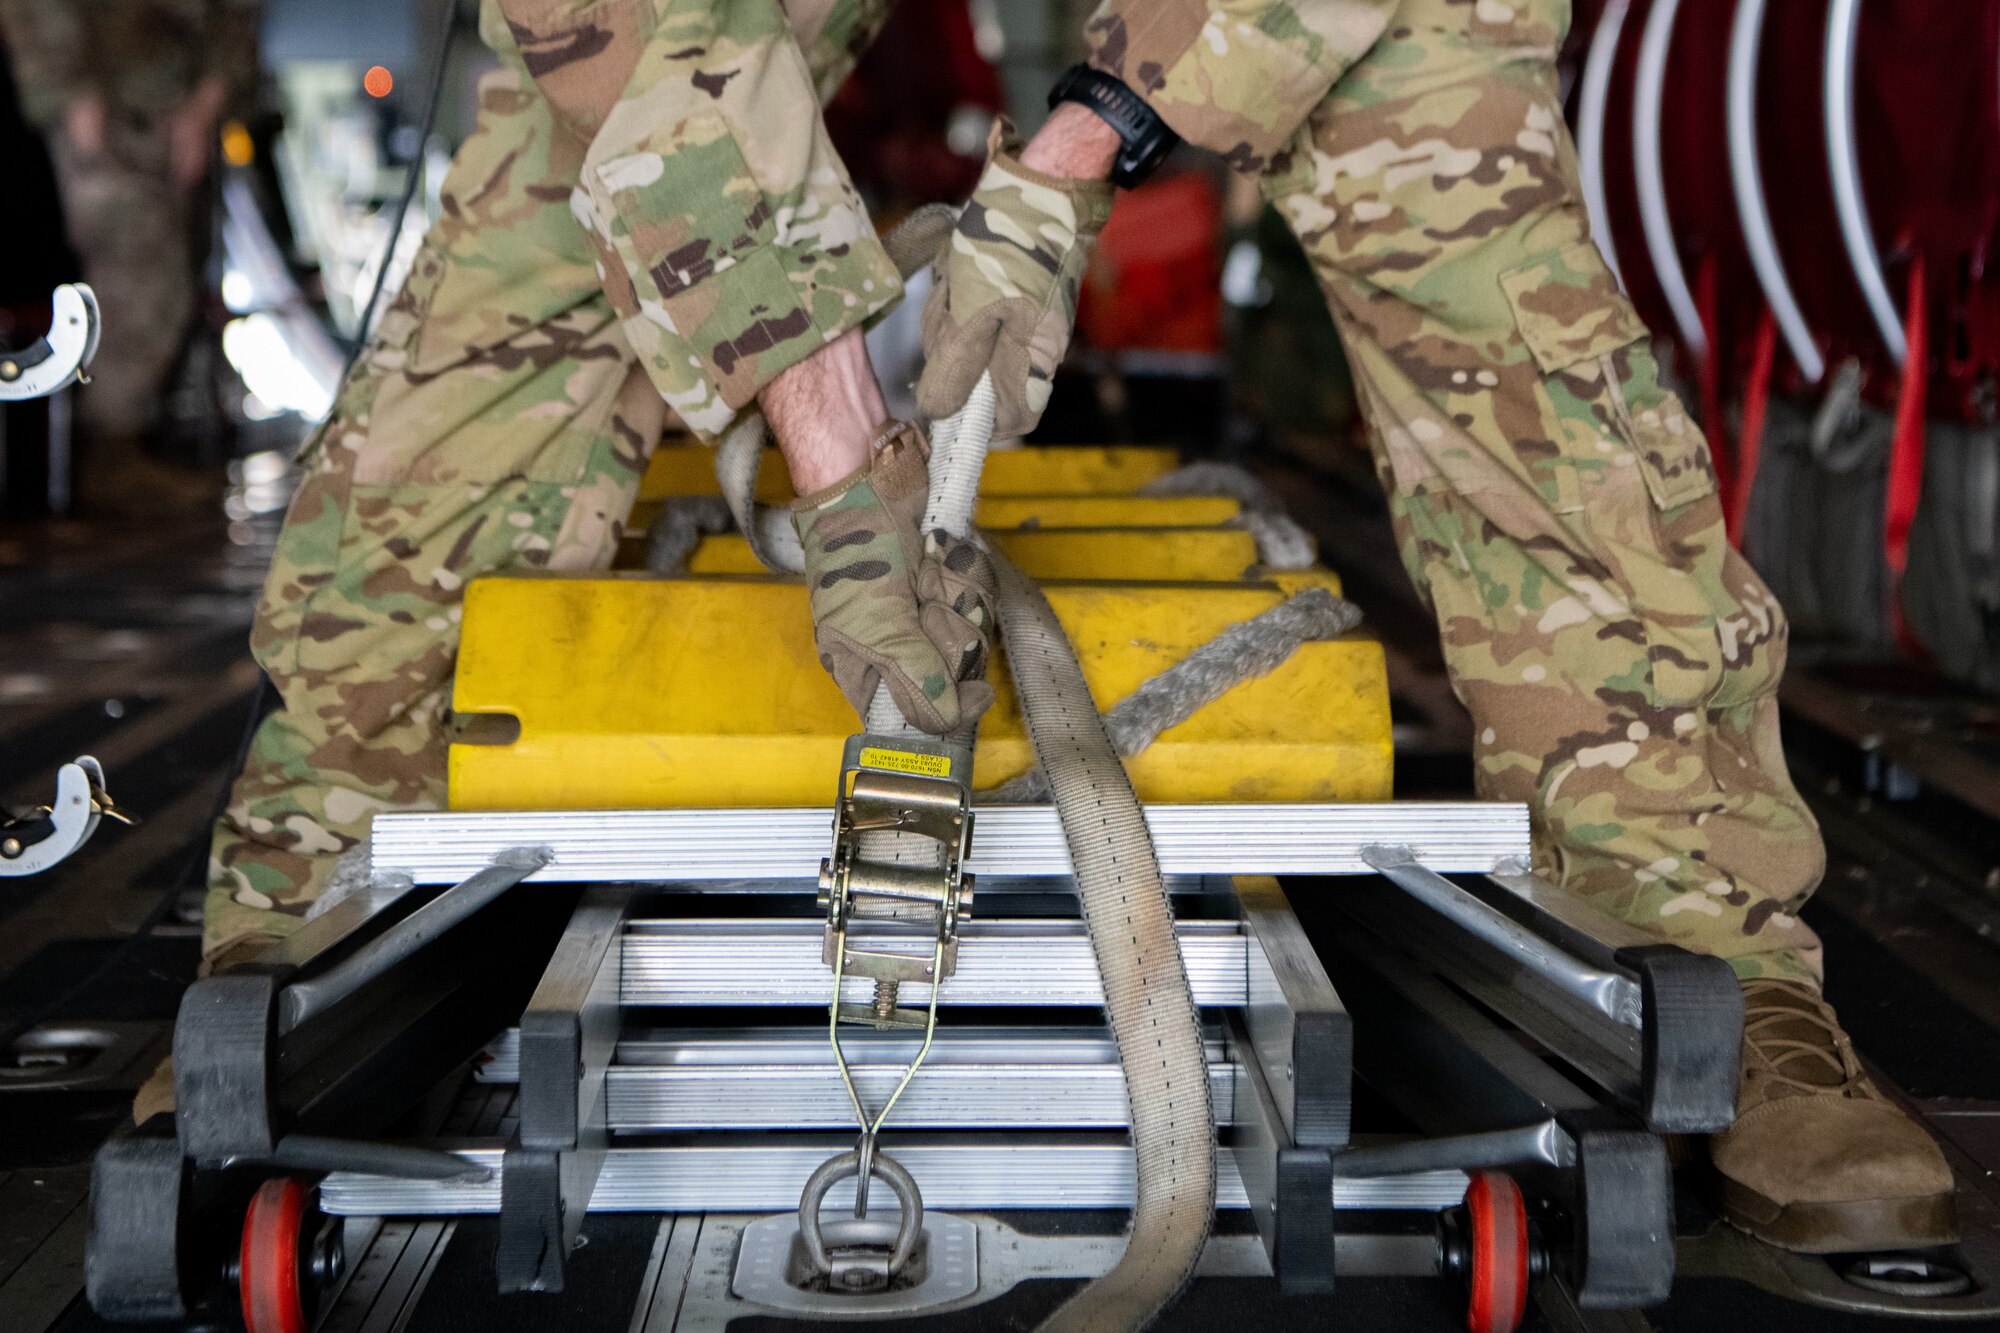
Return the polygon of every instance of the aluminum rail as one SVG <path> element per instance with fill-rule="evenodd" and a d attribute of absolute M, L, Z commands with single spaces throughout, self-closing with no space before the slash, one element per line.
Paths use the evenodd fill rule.
<path fill-rule="evenodd" d="M 1727 140 L 1733 186 L 1743 238 L 1758 281 L 1794 361 L 1807 381 L 1817 385 L 1825 374 L 1825 362 L 1798 303 L 1778 246 L 1763 180 L 1756 124 L 1756 100 L 1768 0 L 1739 0 L 1732 22 L 1727 59 Z"/>
<path fill-rule="evenodd" d="M 1841 234 L 1854 275 L 1879 334 L 1897 367 L 1901 367 L 1909 355 L 1905 335 L 1883 272 L 1864 193 L 1855 122 L 1855 83 L 1860 0 L 1832 0 L 1827 15 L 1823 92 L 1827 158 Z"/>
<path fill-rule="evenodd" d="M 746 1028 L 738 1033 L 708 1033 L 688 1041 L 664 1035 L 620 1041 L 606 1081 L 609 1129 L 621 1133 L 717 1129 L 844 1129 L 853 1123 L 852 1108 L 820 1031 Z M 941 1032 L 920 1079 L 913 1082 L 895 1109 L 897 1128 L 1125 1128 L 1129 1123 L 1125 1086 L 1111 1038 L 1099 1029 L 947 1029 Z M 894 1089 L 919 1042 L 906 1034 L 863 1031 L 847 1037 L 852 1075 L 865 1100 L 877 1105 Z M 1218 1038 L 1206 1043 L 1217 1123 L 1233 1124 L 1237 1073 Z M 513 1040 L 498 1042 L 476 1076 L 482 1083 L 512 1082 L 518 1074 Z"/>
<path fill-rule="evenodd" d="M 782 879 L 700 879 L 685 881 L 673 879 L 650 881 L 644 887 L 664 894 L 691 893 L 708 896 L 734 894 L 770 896 L 776 894 L 816 895 L 820 889 L 816 879 L 799 875 Z M 1014 876 L 999 874 L 979 876 L 976 887 L 979 902 L 989 904 L 1002 895 L 1059 898 L 1073 904 L 1075 891 L 1066 877 L 1059 880 L 1046 876 Z M 1228 876 L 1182 876 L 1168 877 L 1167 890 L 1176 897 L 1229 892 Z"/>
<path fill-rule="evenodd" d="M 1401 889 L 1463 931 L 1533 972 L 1557 990 L 1620 1026 L 1636 1029 L 1643 1023 L 1643 1000 L 1638 982 L 1623 973 L 1597 968 L 1567 953 L 1415 860 L 1403 847 L 1380 847 L 1367 850 L 1369 863 Z"/>
<path fill-rule="evenodd" d="M 1680 0 L 1654 0 L 1642 33 L 1635 78 L 1633 138 L 1637 193 L 1647 252 L 1685 348 L 1696 360 L 1707 357 L 1708 340 L 1677 249 L 1667 198 L 1662 148 L 1666 72 Z"/>
<path fill-rule="evenodd" d="M 898 1135 L 894 1154 L 921 1182 L 927 1207 L 964 1210 L 1128 1208 L 1133 1203 L 1133 1157 L 1130 1145 L 1113 1137 L 987 1135 L 975 1139 Z M 658 1147 L 614 1148 L 608 1154 L 589 1208 L 595 1212 L 769 1212 L 794 1208 L 807 1177 L 830 1156 L 851 1148 L 851 1137 L 803 1135 L 750 1143 L 711 1142 Z M 486 1183 L 404 1180 L 342 1172 L 328 1175 L 321 1185 L 321 1207 L 331 1216 L 409 1216 L 496 1214 L 500 1205 L 503 1151 L 496 1143 L 452 1147 L 462 1158 L 493 1173 Z M 1337 1180 L 1332 1191 L 1335 1209 L 1433 1211 L 1456 1204 L 1463 1197 L 1467 1177 L 1455 1169 L 1421 1174 Z M 1243 1209 L 1250 1203 L 1230 1149 L 1217 1150 L 1217 1206 Z M 824 1201 L 829 1213 L 851 1207 L 852 1186 L 843 1182 Z"/>
<path fill-rule="evenodd" d="M 546 864 L 546 854 L 539 849 L 515 847 L 502 852 L 452 892 L 439 895 L 393 929 L 376 938 L 324 974 L 287 986 L 278 997 L 278 1033 L 287 1035 L 303 1023 L 343 1001 L 439 937 L 463 923 Z"/>
<path fill-rule="evenodd" d="M 1581 184 L 1593 238 L 1622 290 L 1625 286 L 1612 232 L 1606 183 L 1605 131 L 1610 86 L 1631 0 L 1609 0 L 1592 35 L 1580 83 L 1577 137 Z"/>
<path fill-rule="evenodd" d="M 634 921 L 625 939 L 622 1003 L 629 1006 L 792 1006 L 825 1004 L 829 987 L 819 921 L 743 920 Z M 1103 1006 L 1102 982 L 1083 923 L 1073 920 L 1019 922 L 974 920 L 961 927 L 958 969 L 942 989 L 941 1004 L 1020 1007 Z M 1235 922 L 1182 921 L 1176 931 L 1198 1005 L 1217 1007 L 1243 1006 L 1248 996 L 1248 942 Z M 860 976 L 845 979 L 842 998 L 864 1004 L 872 994 L 872 983 Z M 929 988 L 918 983 L 904 983 L 909 1004 L 927 1003 Z M 856 943 L 898 938 L 871 930 L 856 933 Z"/>
<path fill-rule="evenodd" d="M 825 808 L 767 808 L 383 814 L 372 825 L 372 872 L 405 873 L 419 884 L 458 883 L 481 871 L 503 850 L 526 846 L 547 847 L 554 860 L 533 876 L 535 882 L 683 882 L 799 879 L 812 876 L 825 852 L 831 818 Z M 1151 805 L 1145 812 L 1165 875 L 1264 874 L 1337 875 L 1374 873 L 1360 855 L 1364 845 L 1393 844 L 1409 847 L 1429 867 L 1444 873 L 1487 873 L 1508 859 L 1530 856 L 1528 816 L 1524 805 L 1470 802 L 1370 804 Z M 979 806 L 970 870 L 982 876 L 1069 876 L 1071 864 L 1054 809 L 1046 806 Z"/>
<path fill-rule="evenodd" d="M 1577 1143 L 1554 1118 L 1523 1127 L 1456 1136 L 1358 1145 L 1333 1157 L 1335 1178 L 1367 1178 L 1451 1169 L 1467 1171 L 1511 1167 L 1534 1163 L 1561 1169 L 1576 1165 Z"/>

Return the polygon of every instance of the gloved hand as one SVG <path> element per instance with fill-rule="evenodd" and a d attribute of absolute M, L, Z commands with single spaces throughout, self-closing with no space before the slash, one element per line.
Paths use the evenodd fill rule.
<path fill-rule="evenodd" d="M 925 307 L 922 329 L 927 365 L 917 387 L 918 408 L 930 420 L 941 420 L 962 408 L 982 373 L 991 369 L 998 399 L 994 438 L 1014 438 L 1032 431 L 1049 399 L 1053 378 L 1070 340 L 1081 281 L 1093 245 L 1110 213 L 1116 191 L 1106 182 L 1055 177 L 1022 166 L 1017 157 L 1021 145 L 1004 117 L 991 132 L 988 165 L 941 257 L 939 279 Z"/>
<path fill-rule="evenodd" d="M 832 486 L 793 503 L 793 522 L 801 540 L 820 659 L 857 712 L 864 717 L 879 685 L 886 688 L 904 718 L 927 733 L 943 735 L 977 718 L 992 699 L 984 681 L 961 681 L 960 671 L 973 662 L 983 671 L 985 647 L 973 617 L 990 626 L 990 608 L 976 607 L 966 591 L 964 571 L 949 569 L 946 562 L 965 564 L 948 538 L 937 554 L 927 555 L 919 529 L 928 492 L 928 444 L 915 426 L 893 422 L 868 466 Z M 926 629 L 936 625 L 943 642 L 935 642 Z M 928 586 L 934 594 L 927 604 L 919 589 Z"/>
<path fill-rule="evenodd" d="M 919 619 L 926 636 L 939 650 L 958 687 L 962 728 L 976 722 L 993 701 L 993 688 L 986 681 L 998 596 L 997 578 L 987 553 L 973 541 L 936 530 L 925 533 L 925 556 L 918 569 Z"/>

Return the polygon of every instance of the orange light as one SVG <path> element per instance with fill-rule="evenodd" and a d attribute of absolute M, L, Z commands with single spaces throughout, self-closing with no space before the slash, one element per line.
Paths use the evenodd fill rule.
<path fill-rule="evenodd" d="M 227 164 L 233 167 L 246 167 L 255 160 L 255 145 L 253 137 L 241 122 L 232 121 L 223 129 L 221 141 L 223 158 Z"/>
<path fill-rule="evenodd" d="M 370 96 L 378 99 L 385 98 L 394 90 L 394 77 L 390 70 L 379 65 L 370 68 L 366 73 L 363 80 L 364 89 Z"/>

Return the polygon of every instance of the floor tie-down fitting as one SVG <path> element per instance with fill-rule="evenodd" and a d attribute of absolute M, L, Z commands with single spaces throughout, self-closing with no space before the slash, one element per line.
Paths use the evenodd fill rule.
<path fill-rule="evenodd" d="M 0 877 L 21 877 L 40 873 L 62 862 L 85 844 L 105 817 L 129 826 L 137 821 L 118 808 L 108 794 L 103 770 L 95 758 L 83 755 L 58 771 L 56 801 L 13 820 L 0 815 Z"/>

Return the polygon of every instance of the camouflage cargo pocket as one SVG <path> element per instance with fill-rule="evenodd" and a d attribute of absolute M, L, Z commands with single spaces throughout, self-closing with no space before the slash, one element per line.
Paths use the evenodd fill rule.
<path fill-rule="evenodd" d="M 1619 289 L 1617 282 L 1594 242 L 1580 241 L 1502 273 L 1499 280 L 1514 314 L 1517 329 L 1544 375 L 1554 375 L 1617 350 L 1645 335 L 1647 331 L 1635 308 Z"/>
<path fill-rule="evenodd" d="M 358 453 L 351 463 L 357 485 L 489 488 L 516 479 L 566 485 L 578 482 L 624 381 L 632 357 L 608 303 L 599 294 L 491 348 L 466 352 L 459 362 L 435 374 L 391 371 L 378 376 L 365 418 L 357 417 Z"/>
<path fill-rule="evenodd" d="M 1678 395 L 1660 385 L 1660 367 L 1649 343 L 1624 347 L 1611 355 L 1609 380 L 1625 437 L 1632 442 L 1646 484 L 1660 510 L 1671 510 L 1713 496 L 1718 488 L 1712 455 L 1701 427 L 1689 417 Z"/>
<path fill-rule="evenodd" d="M 1542 373 L 1559 444 L 1580 470 L 1590 474 L 1613 464 L 1619 443 L 1631 449 L 1658 508 L 1669 510 L 1714 493 L 1715 478 L 1705 439 L 1672 392 L 1662 388 L 1645 326 L 1593 242 L 1582 241 L 1501 274 L 1500 280 L 1520 335 Z M 1581 494 L 1592 490 L 1587 478 Z"/>
<path fill-rule="evenodd" d="M 1572 527 L 1616 578 L 1642 629 L 1657 705 L 1685 704 L 1708 698 L 1723 680 L 1715 623 L 1732 603 L 1721 586 L 1721 517 L 1714 504 L 1715 479 L 1705 440 L 1674 394 L 1662 387 L 1647 331 L 1593 243 L 1580 242 L 1507 272 L 1501 279 L 1520 333 L 1535 359 L 1557 416 L 1555 434 L 1572 465 L 1580 491 Z"/>

